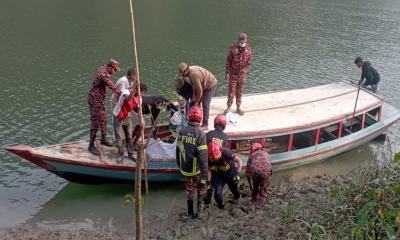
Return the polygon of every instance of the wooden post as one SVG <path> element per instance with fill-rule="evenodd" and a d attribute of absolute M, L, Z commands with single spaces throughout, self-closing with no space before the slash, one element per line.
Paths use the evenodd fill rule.
<path fill-rule="evenodd" d="M 342 120 L 339 124 L 338 137 L 339 138 L 341 138 L 342 134 L 343 126 L 343 122 Z"/>
<path fill-rule="evenodd" d="M 290 134 L 288 146 L 288 152 L 292 150 L 293 141 L 294 137 L 294 136 L 293 132 L 292 134 Z"/>
<path fill-rule="evenodd" d="M 138 87 L 139 101 L 138 105 L 139 109 L 138 115 L 140 127 L 141 134 L 141 139 L 139 142 L 139 147 L 138 156 L 136 161 L 135 182 L 135 210 L 136 232 L 136 240 L 142 240 L 143 236 L 142 229 L 141 198 L 141 178 L 142 164 L 142 160 L 144 160 L 145 153 L 144 146 L 144 123 L 142 111 L 142 101 L 140 89 L 140 74 L 137 54 L 136 41 L 135 26 L 133 10 L 133 0 L 129 0 L 132 29 L 131 34 L 132 32 L 132 48 L 134 56 L 135 67 L 137 74 L 136 83 Z M 146 162 L 143 163 L 146 164 Z"/>
<path fill-rule="evenodd" d="M 315 140 L 315 145 L 318 145 L 319 141 L 320 132 L 320 128 L 318 128 L 316 133 Z"/>
<path fill-rule="evenodd" d="M 361 130 L 362 129 L 364 129 L 365 125 L 365 121 L 366 113 L 364 112 L 362 116 Z"/>

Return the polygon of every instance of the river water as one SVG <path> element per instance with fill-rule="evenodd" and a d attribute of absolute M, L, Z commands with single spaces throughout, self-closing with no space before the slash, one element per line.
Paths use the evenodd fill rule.
<path fill-rule="evenodd" d="M 124 194 L 132 192 L 132 185 L 109 185 L 89 186 L 69 183 L 4 150 L 5 145 L 28 144 L 35 146 L 71 141 L 87 138 L 89 123 L 86 95 L 96 68 L 113 56 L 123 64 L 123 71 L 114 78 L 121 76 L 132 63 L 129 6 L 129 1 L 85 0 L 36 0 L 30 1 L 0 0 L 0 195 L 0 229 L 22 223 L 35 226 L 74 227 L 85 227 L 94 228 L 106 225 L 128 231 L 132 226 L 133 213 L 131 207 L 123 207 Z M 141 78 L 149 87 L 149 93 L 166 95 L 172 91 L 178 63 L 183 61 L 204 66 L 213 72 L 219 80 L 217 95 L 227 94 L 227 87 L 223 79 L 225 59 L 229 45 L 236 40 L 239 32 L 247 32 L 253 49 L 253 62 L 245 88 L 247 93 L 293 89 L 334 82 L 355 80 L 359 78 L 360 72 L 353 64 L 353 60 L 359 55 L 371 61 L 381 75 L 380 92 L 384 99 L 399 108 L 400 98 L 398 93 L 400 57 L 400 2 L 396 0 L 330 0 L 218 0 L 195 1 L 191 0 L 135 0 L 135 11 Z M 376 151 L 382 147 L 382 143 L 373 142 L 357 149 L 316 164 L 274 175 L 274 183 L 319 174 L 337 175 L 357 168 L 364 160 L 377 158 Z M 165 213 L 174 199 L 178 205 L 184 197 L 182 184 L 163 185 L 150 185 L 150 196 L 145 199 L 144 212 L 145 218 L 153 213 Z M 400 135 L 400 125 L 396 124 L 388 132 L 392 142 L 398 142 Z"/>

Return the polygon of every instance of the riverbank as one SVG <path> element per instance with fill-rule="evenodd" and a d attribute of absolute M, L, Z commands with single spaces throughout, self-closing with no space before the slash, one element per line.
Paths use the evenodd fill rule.
<path fill-rule="evenodd" d="M 267 202 L 265 209 L 255 209 L 253 204 L 250 200 L 250 190 L 243 182 L 240 186 L 242 197 L 239 204 L 233 202 L 229 193 L 225 194 L 225 209 L 221 210 L 212 204 L 206 209 L 198 219 L 189 219 L 186 215 L 186 206 L 179 206 L 173 205 L 167 216 L 154 216 L 154 221 L 145 223 L 145 239 L 214 239 L 218 240 L 231 239 L 360 239 L 367 235 L 379 239 L 400 239 L 399 227 L 400 223 L 400 159 L 398 155 L 395 161 L 389 161 L 381 165 L 370 163 L 362 168 L 344 176 L 331 177 L 325 176 L 308 177 L 298 181 L 284 182 L 269 189 Z M 34 229 L 25 227 L 16 227 L 6 231 L 1 239 L 101 239 L 133 239 L 132 235 L 124 234 L 116 232 L 111 229 L 89 230 Z"/>

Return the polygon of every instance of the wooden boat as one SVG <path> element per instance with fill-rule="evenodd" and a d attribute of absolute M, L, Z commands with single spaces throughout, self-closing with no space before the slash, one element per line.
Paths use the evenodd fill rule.
<path fill-rule="evenodd" d="M 357 86 L 342 82 L 313 87 L 274 93 L 249 94 L 244 96 L 242 106 L 245 111 L 245 115 L 230 114 L 236 119 L 228 124 L 225 131 L 228 136 L 228 146 L 241 157 L 245 166 L 248 158 L 250 143 L 256 140 L 264 145 L 264 150 L 271 153 L 274 172 L 316 162 L 346 151 L 353 149 L 379 136 L 396 121 L 400 118 L 400 113 L 396 108 L 385 102 L 378 96 L 364 89 L 360 91 L 354 120 L 352 120 L 354 105 L 357 94 Z M 88 140 L 38 147 L 23 145 L 11 146 L 6 149 L 70 181 L 85 183 L 124 182 L 134 181 L 135 163 L 127 159 L 121 165 L 115 162 L 117 149 L 102 146 L 103 158 L 102 162 L 98 157 L 91 155 L 87 150 Z M 174 158 L 161 157 L 148 160 L 148 173 L 149 181 L 178 181 L 182 180 Z M 209 126 L 212 126 L 213 117 L 222 112 L 226 106 L 226 97 L 217 97 L 212 100 Z M 167 137 L 171 134 L 166 126 L 162 126 L 158 132 L 158 137 Z"/>

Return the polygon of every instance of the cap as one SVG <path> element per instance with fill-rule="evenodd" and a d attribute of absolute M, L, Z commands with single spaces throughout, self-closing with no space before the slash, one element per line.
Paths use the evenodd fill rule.
<path fill-rule="evenodd" d="M 111 58 L 108 64 L 108 65 L 113 67 L 114 68 L 118 71 L 122 68 L 120 68 L 120 63 L 116 60 L 112 58 Z"/>
<path fill-rule="evenodd" d="M 246 41 L 247 43 L 247 34 L 245 33 L 240 33 L 239 36 L 239 41 Z"/>

